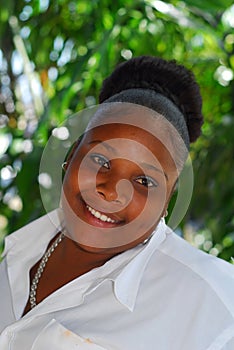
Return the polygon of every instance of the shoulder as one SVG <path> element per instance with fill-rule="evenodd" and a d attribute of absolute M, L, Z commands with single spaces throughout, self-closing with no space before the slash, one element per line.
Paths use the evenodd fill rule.
<path fill-rule="evenodd" d="M 194 247 L 185 240 L 177 235 L 168 228 L 169 233 L 166 240 L 160 245 L 159 250 L 165 261 L 168 261 L 171 271 L 177 271 L 179 278 L 186 284 L 191 283 L 192 287 L 200 288 L 205 293 L 215 295 L 231 313 L 234 318 L 234 306 L 233 302 L 234 288 L 234 266 L 228 262 L 206 253 Z"/>
<path fill-rule="evenodd" d="M 211 286 L 217 278 L 228 278 L 229 282 L 232 281 L 234 284 L 234 266 L 228 262 L 204 252 L 194 247 L 184 239 L 180 237 L 176 234 L 169 228 L 168 229 L 169 233 L 166 240 L 161 244 L 160 249 L 161 251 L 176 262 L 185 266 L 190 271 L 192 271 L 203 279 L 211 282 Z"/>
<path fill-rule="evenodd" d="M 141 280 L 135 312 L 140 315 L 145 314 L 147 319 L 152 321 L 152 337 L 155 337 L 155 329 L 159 328 L 164 331 L 168 332 L 168 341 L 171 347 L 173 339 L 177 339 L 177 349 L 208 349 L 208 344 L 216 344 L 222 338 L 223 344 L 227 344 L 230 339 L 230 331 L 233 331 L 234 321 L 234 306 L 233 302 L 234 288 L 234 269 L 232 265 L 222 260 L 205 253 L 193 247 L 183 239 L 179 237 L 168 228 L 165 227 L 166 237 L 154 250 L 146 266 Z"/>

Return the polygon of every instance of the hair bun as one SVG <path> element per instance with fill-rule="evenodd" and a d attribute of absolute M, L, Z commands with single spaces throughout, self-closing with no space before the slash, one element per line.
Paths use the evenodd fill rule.
<path fill-rule="evenodd" d="M 167 61 L 161 58 L 150 56 L 140 56 L 129 60 L 118 65 L 111 75 L 104 80 L 99 97 L 99 103 L 103 103 L 104 101 L 122 91 L 134 88 L 150 89 L 167 97 L 178 107 L 184 116 L 187 126 L 189 134 L 190 142 L 193 142 L 197 139 L 201 132 L 201 126 L 203 122 L 202 109 L 202 100 L 199 87 L 195 80 L 193 73 L 181 65 L 177 64 L 174 60 L 170 61 Z"/>

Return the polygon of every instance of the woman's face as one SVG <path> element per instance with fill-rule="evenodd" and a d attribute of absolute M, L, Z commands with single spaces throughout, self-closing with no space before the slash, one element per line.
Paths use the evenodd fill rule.
<path fill-rule="evenodd" d="M 87 251 L 117 253 L 133 247 L 142 242 L 150 235 L 165 212 L 177 178 L 177 172 L 172 158 L 164 145 L 152 134 L 138 127 L 126 124 L 114 123 L 96 127 L 86 133 L 79 145 L 75 149 L 68 164 L 63 184 L 62 203 L 66 228 L 68 232 L 68 236 L 74 240 Z"/>

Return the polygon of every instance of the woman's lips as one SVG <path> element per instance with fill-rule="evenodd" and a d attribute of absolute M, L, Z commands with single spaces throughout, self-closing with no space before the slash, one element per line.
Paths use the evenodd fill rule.
<path fill-rule="evenodd" d="M 104 214 L 103 214 L 89 206 L 90 205 L 86 205 L 86 207 L 91 214 L 95 217 L 99 219 L 104 222 L 118 223 L 117 222 L 117 221 L 112 219 Z"/>
<path fill-rule="evenodd" d="M 96 226 L 105 227 L 113 227 L 115 226 L 123 223 L 123 221 L 112 218 L 107 215 L 103 213 L 98 211 L 85 203 L 84 202 L 86 210 L 86 216 L 87 218 L 89 223 Z"/>

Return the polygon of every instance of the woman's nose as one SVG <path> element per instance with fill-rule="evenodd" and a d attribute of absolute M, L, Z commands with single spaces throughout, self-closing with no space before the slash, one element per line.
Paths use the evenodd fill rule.
<path fill-rule="evenodd" d="M 129 180 L 123 179 L 115 179 L 112 177 L 107 180 L 102 182 L 98 184 L 96 188 L 98 193 L 101 197 L 107 201 L 111 202 L 115 202 L 125 206 L 130 202 L 133 195 L 133 187 Z"/>

